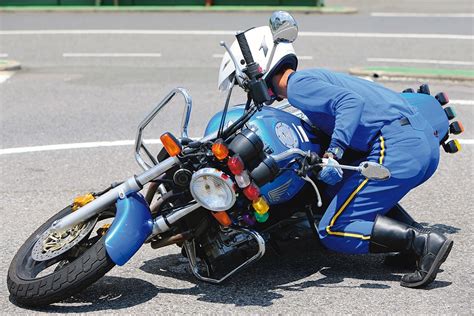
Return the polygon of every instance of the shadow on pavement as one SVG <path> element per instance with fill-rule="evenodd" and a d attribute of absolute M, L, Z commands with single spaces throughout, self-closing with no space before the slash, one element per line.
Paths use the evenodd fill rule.
<path fill-rule="evenodd" d="M 460 232 L 461 230 L 462 229 L 453 226 L 442 224 L 431 224 L 423 222 L 424 223 L 420 223 L 427 228 L 430 228 L 438 231 L 444 234 L 456 234 Z"/>
<path fill-rule="evenodd" d="M 154 298 L 159 292 L 155 285 L 143 280 L 135 278 L 127 278 L 111 276 L 105 276 L 82 292 L 58 304 L 43 308 L 31 309 L 29 310 L 36 311 L 58 313 L 82 313 L 94 311 L 102 311 L 119 310 L 141 304 Z"/>
<path fill-rule="evenodd" d="M 406 270 L 399 271 L 382 265 L 383 255 L 375 255 L 355 256 L 331 253 L 319 247 L 314 246 L 309 249 L 300 245 L 280 255 L 270 252 L 255 265 L 236 275 L 223 284 L 219 285 L 213 285 L 198 281 L 193 277 L 188 267 L 187 261 L 178 254 L 170 255 L 146 261 L 140 269 L 145 272 L 152 274 L 185 280 L 196 285 L 190 288 L 169 288 L 157 285 L 159 293 L 165 293 L 195 296 L 197 300 L 214 303 L 229 304 L 237 306 L 267 306 L 272 305 L 274 301 L 283 297 L 285 291 L 299 292 L 311 287 L 330 288 L 355 288 L 378 289 L 383 290 L 392 287 L 386 282 L 396 282 L 397 287 L 401 276 L 394 273 L 411 272 Z M 427 289 L 441 288 L 449 285 L 449 282 L 440 282 L 436 281 Z M 355 281 L 345 282 L 346 278 L 357 280 Z M 305 279 L 311 276 L 311 281 Z"/>
<path fill-rule="evenodd" d="M 189 269 L 187 259 L 180 254 L 172 254 L 145 261 L 140 270 L 155 275 L 186 281 L 194 285 L 187 288 L 165 287 L 161 284 L 153 284 L 145 280 L 112 276 L 105 276 L 86 290 L 59 304 L 36 310 L 45 312 L 62 313 L 70 312 L 77 313 L 108 310 L 118 310 L 138 305 L 148 301 L 160 294 L 169 294 L 193 296 L 199 301 L 214 303 L 229 304 L 236 306 L 271 306 L 274 301 L 284 297 L 285 291 L 298 292 L 310 288 L 353 288 L 385 290 L 391 288 L 392 282 L 399 287 L 400 273 L 412 272 L 403 268 L 388 267 L 382 264 L 385 255 L 348 255 L 329 252 L 313 241 L 300 241 L 287 242 L 280 248 L 284 251 L 279 254 L 269 247 L 265 256 L 254 265 L 232 277 L 221 285 L 213 285 L 196 280 Z M 423 290 L 432 290 L 449 286 L 452 282 L 436 281 Z M 457 233 L 459 229 L 444 225 L 431 225 L 445 233 L 452 234 Z M 352 280 L 347 283 L 346 278 Z"/>

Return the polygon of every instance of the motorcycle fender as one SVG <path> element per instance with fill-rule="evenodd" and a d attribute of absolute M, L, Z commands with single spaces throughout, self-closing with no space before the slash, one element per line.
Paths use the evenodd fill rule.
<path fill-rule="evenodd" d="M 149 206 L 141 194 L 135 193 L 130 193 L 125 198 L 117 200 L 116 205 L 116 216 L 111 226 L 108 230 L 105 239 L 105 244 L 107 253 L 114 263 L 120 266 L 124 265 L 139 249 L 151 233 L 153 225 Z"/>

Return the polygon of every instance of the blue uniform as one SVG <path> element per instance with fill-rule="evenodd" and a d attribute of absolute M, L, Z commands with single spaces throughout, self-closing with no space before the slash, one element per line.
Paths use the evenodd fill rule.
<path fill-rule="evenodd" d="M 320 69 L 313 69 L 294 72 L 289 76 L 287 91 L 288 99 L 291 105 L 301 110 L 310 120 L 315 125 L 331 137 L 330 148 L 336 149 L 341 154 L 348 148 L 365 153 L 367 160 L 377 162 L 388 168 L 392 175 L 390 179 L 382 182 L 369 180 L 357 173 L 344 177 L 340 189 L 328 207 L 319 225 L 319 233 L 322 243 L 328 248 L 336 251 L 350 253 L 367 253 L 374 220 L 378 214 L 385 214 L 407 193 L 430 177 L 436 169 L 439 161 L 439 139 L 433 128 L 420 113 L 417 108 L 411 105 L 400 94 L 369 81 L 343 74 Z"/>

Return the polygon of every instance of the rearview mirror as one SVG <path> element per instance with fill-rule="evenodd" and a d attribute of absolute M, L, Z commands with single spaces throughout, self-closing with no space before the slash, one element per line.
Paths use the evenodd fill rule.
<path fill-rule="evenodd" d="M 269 24 L 273 37 L 274 43 L 279 43 L 283 42 L 286 43 L 291 43 L 295 41 L 297 37 L 298 33 L 298 26 L 295 20 L 288 12 L 284 11 L 275 11 L 270 18 Z"/>
<path fill-rule="evenodd" d="M 391 176 L 391 174 L 389 170 L 385 167 L 375 162 L 371 162 L 367 161 L 366 162 L 362 162 L 359 166 L 360 173 L 367 178 L 371 180 L 380 180 L 378 181 L 388 180 Z"/>

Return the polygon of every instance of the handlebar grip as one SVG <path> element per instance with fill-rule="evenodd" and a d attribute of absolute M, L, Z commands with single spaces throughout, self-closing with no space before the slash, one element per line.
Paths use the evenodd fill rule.
<path fill-rule="evenodd" d="M 245 36 L 245 32 L 241 32 L 236 35 L 237 40 L 242 53 L 245 61 L 247 65 L 248 65 L 254 62 L 252 54 L 246 38 Z"/>

